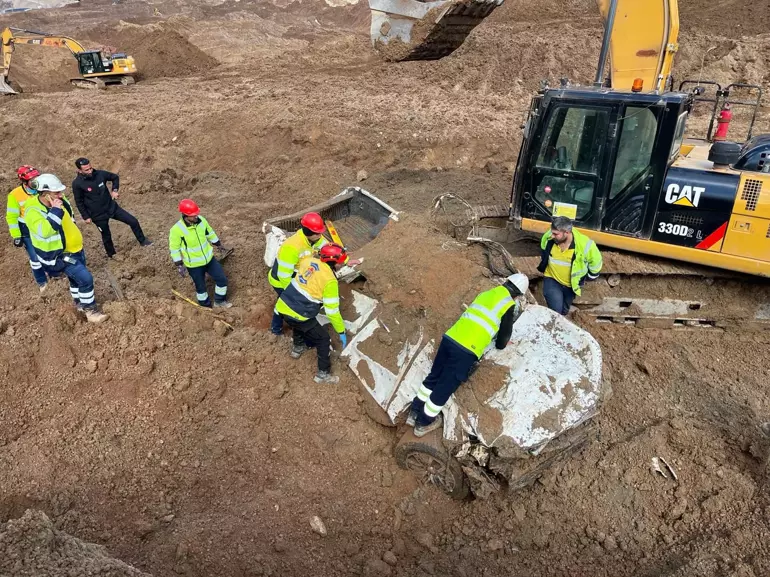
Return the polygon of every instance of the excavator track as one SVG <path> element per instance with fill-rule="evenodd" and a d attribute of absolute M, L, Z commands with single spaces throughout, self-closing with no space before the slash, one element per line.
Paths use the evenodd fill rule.
<path fill-rule="evenodd" d="M 374 46 L 386 60 L 395 61 L 439 59 L 450 54 L 460 47 L 472 30 L 496 9 L 504 0 L 443 0 L 428 2 L 422 2 L 415 0 L 369 0 L 371 12 L 371 38 Z"/>
<path fill-rule="evenodd" d="M 599 280 L 585 283 L 580 296 L 575 299 L 573 313 L 585 323 L 611 323 L 635 327 L 690 330 L 721 330 L 739 327 L 743 330 L 770 330 L 770 280 L 734 272 L 600 247 L 604 261 Z M 490 206 L 473 206 L 453 195 L 443 195 L 435 200 L 434 214 L 438 215 L 443 208 L 444 219 L 458 238 L 467 234 L 468 241 L 481 244 L 486 248 L 489 269 L 497 276 L 506 276 L 514 272 L 522 272 L 530 278 L 532 295 L 540 304 L 545 304 L 542 294 L 543 274 L 537 270 L 540 260 L 540 247 L 537 235 L 514 229 L 508 221 L 508 207 L 504 205 Z"/>
<path fill-rule="evenodd" d="M 762 279 L 721 270 L 694 266 L 603 249 L 604 266 L 599 280 L 585 283 L 580 296 L 574 300 L 575 313 L 589 322 L 622 324 L 642 328 L 698 329 L 726 329 L 740 326 L 742 330 L 770 330 L 770 284 Z M 543 301 L 541 286 L 543 275 L 537 271 L 540 256 L 516 256 L 522 243 L 514 243 L 505 247 L 514 252 L 511 257 L 513 265 L 530 278 L 537 300 Z M 531 245 L 523 250 L 530 253 L 535 242 L 524 242 Z"/>

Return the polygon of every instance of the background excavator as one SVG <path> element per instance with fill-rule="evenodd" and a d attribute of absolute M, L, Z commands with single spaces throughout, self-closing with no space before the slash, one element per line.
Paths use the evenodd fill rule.
<path fill-rule="evenodd" d="M 86 50 L 81 43 L 71 38 L 34 31 L 8 27 L 4 29 L 0 37 L 2 41 L 2 68 L 0 68 L 0 93 L 15 94 L 16 90 L 11 87 L 8 81 L 12 57 L 15 45 L 34 45 L 69 49 L 77 61 L 81 77 L 70 79 L 73 85 L 83 88 L 104 88 L 109 84 L 129 85 L 134 83 L 137 70 L 133 57 L 121 53 L 105 50 Z"/>
<path fill-rule="evenodd" d="M 633 283 L 627 283 L 622 298 L 598 298 L 593 313 L 607 321 L 634 322 L 645 316 L 679 317 L 681 324 L 714 326 L 693 287 L 684 290 L 671 284 L 675 276 L 691 278 L 737 276 L 725 271 L 770 277 L 770 135 L 751 136 L 762 93 L 762 87 L 738 83 L 723 86 L 713 81 L 684 79 L 675 87 L 671 67 L 678 48 L 679 17 L 677 0 L 597 0 L 606 25 L 596 76 L 592 86 L 572 86 L 565 78 L 557 88 L 545 86 L 531 101 L 513 181 L 510 205 L 498 211 L 479 210 L 473 235 L 505 244 L 525 231 L 538 236 L 548 229 L 553 216 L 565 215 L 600 245 L 621 250 L 605 252 L 604 273 L 668 278 L 655 298 L 635 298 Z M 423 20 L 408 20 L 402 12 L 383 14 L 373 8 L 388 0 L 372 0 L 372 41 L 382 52 L 388 44 L 409 46 L 400 59 L 435 58 L 457 48 L 460 36 L 447 34 L 461 6 L 467 6 L 466 25 L 473 27 L 486 15 L 474 11 L 478 3 L 439 2 Z M 748 290 L 753 301 L 740 304 L 741 312 L 756 321 L 770 322 L 770 308 L 766 283 L 753 283 Z M 748 120 L 745 134 L 738 135 L 734 125 L 731 136 L 743 142 L 728 141 L 732 109 L 741 108 Z M 685 138 L 688 120 L 703 121 L 704 138 Z M 516 259 L 517 267 L 534 276 L 538 256 Z M 692 263 L 679 265 L 640 254 Z M 689 300 L 674 301 L 669 296 L 687 293 Z M 416 44 L 418 28 L 426 44 Z M 407 6 L 411 0 L 398 0 L 397 6 Z"/>

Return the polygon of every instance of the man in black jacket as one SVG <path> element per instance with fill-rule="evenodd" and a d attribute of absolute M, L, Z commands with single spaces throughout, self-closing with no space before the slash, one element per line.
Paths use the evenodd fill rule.
<path fill-rule="evenodd" d="M 112 258 L 116 254 L 109 226 L 109 220 L 113 219 L 129 225 L 137 240 L 143 246 L 148 246 L 152 244 L 145 236 L 137 219 L 118 205 L 116 200 L 119 196 L 119 175 L 105 171 L 93 169 L 88 159 L 80 157 L 75 162 L 78 174 L 72 184 L 74 198 L 78 209 L 85 222 L 95 224 L 101 233 L 104 247 L 108 257 Z M 108 189 L 107 182 L 111 182 L 111 190 Z"/>

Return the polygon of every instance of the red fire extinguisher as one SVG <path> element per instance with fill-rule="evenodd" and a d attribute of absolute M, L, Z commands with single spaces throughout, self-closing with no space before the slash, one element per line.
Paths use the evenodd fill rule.
<path fill-rule="evenodd" d="M 726 141 L 730 123 L 732 119 L 732 113 L 729 103 L 725 103 L 722 108 L 717 119 L 718 126 L 713 138 L 714 141 Z"/>

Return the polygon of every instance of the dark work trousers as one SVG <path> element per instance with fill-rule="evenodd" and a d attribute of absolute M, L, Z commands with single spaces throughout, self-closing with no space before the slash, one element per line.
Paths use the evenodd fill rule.
<path fill-rule="evenodd" d="M 109 218 L 92 219 L 93 223 L 97 226 L 101 234 L 104 247 L 108 256 L 111 257 L 116 254 L 109 225 L 109 220 L 113 219 L 129 225 L 138 242 L 142 243 L 146 240 L 138 220 L 127 211 L 118 206 L 114 214 Z"/>
<path fill-rule="evenodd" d="M 554 279 L 546 276 L 543 283 L 543 294 L 548 307 L 558 313 L 564 315 L 568 314 L 576 295 L 572 288 L 563 285 Z"/>
<path fill-rule="evenodd" d="M 223 302 L 226 300 L 227 288 L 227 279 L 220 263 L 215 257 L 208 264 L 197 267 L 187 268 L 190 276 L 194 283 L 196 291 L 196 298 L 201 306 L 208 307 L 212 306 L 208 291 L 206 284 L 206 274 L 212 277 L 215 283 L 215 302 Z"/>
<path fill-rule="evenodd" d="M 331 348 L 331 339 L 327 328 L 319 324 L 315 317 L 306 321 L 300 321 L 285 315 L 281 315 L 282 319 L 293 329 L 293 345 L 298 346 L 305 344 L 309 347 L 317 349 L 317 360 L 319 372 L 330 372 L 331 368 L 330 352 Z"/>
<path fill-rule="evenodd" d="M 416 422 L 417 426 L 424 426 L 434 421 L 450 397 L 459 387 L 463 382 L 467 381 L 479 359 L 475 354 L 460 345 L 445 335 L 440 344 L 430 372 L 423 383 L 412 403 L 412 411 L 417 414 Z"/>
<path fill-rule="evenodd" d="M 278 313 L 274 311 L 271 324 L 271 333 L 275 335 L 281 335 L 283 328 L 283 321 L 282 316 Z M 280 297 L 284 289 L 273 287 L 278 297 Z"/>
<path fill-rule="evenodd" d="M 35 280 L 40 287 L 47 283 L 47 275 L 39 261 L 30 237 L 25 235 L 22 239 L 29 258 L 29 261 L 32 271 Z"/>
<path fill-rule="evenodd" d="M 45 267 L 46 272 L 51 273 L 51 276 L 57 276 L 63 273 L 68 278 L 70 287 L 70 293 L 75 305 L 81 307 L 85 310 L 96 310 L 97 306 L 95 297 L 93 276 L 87 268 L 85 252 L 82 250 L 77 253 L 67 253 L 58 258 L 56 262 L 56 267 L 51 268 Z"/>

